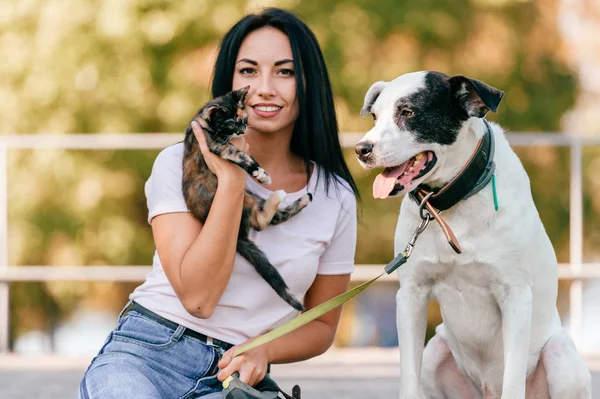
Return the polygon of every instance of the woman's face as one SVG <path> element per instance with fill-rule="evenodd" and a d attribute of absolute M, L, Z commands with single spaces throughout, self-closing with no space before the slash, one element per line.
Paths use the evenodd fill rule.
<path fill-rule="evenodd" d="M 296 98 L 296 87 L 295 74 L 291 47 L 287 36 L 279 30 L 269 27 L 263 27 L 247 35 L 242 43 L 237 56 L 232 86 L 234 90 L 247 86 L 251 86 L 245 99 L 248 113 L 248 125 L 251 130 L 264 133 L 275 133 L 285 130 L 293 131 L 293 125 L 298 116 L 299 109 Z"/>

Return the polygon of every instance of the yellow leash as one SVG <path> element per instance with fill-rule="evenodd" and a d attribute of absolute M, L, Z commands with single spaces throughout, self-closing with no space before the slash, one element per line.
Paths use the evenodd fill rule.
<path fill-rule="evenodd" d="M 385 274 L 390 274 L 407 261 L 411 254 L 418 237 L 425 229 L 434 217 L 427 211 L 423 212 L 429 198 L 434 193 L 428 193 L 421 201 L 420 207 L 421 221 L 407 245 L 404 251 L 395 257 L 390 263 L 386 265 L 383 272 L 374 278 L 351 289 L 299 315 L 295 318 L 272 330 L 258 337 L 254 340 L 236 349 L 232 359 L 245 352 L 274 340 L 307 324 L 344 303 L 360 293 Z M 222 382 L 223 386 L 227 390 L 234 376 L 230 376 Z"/>
<path fill-rule="evenodd" d="M 355 296 L 364 290 L 383 275 L 388 273 L 384 270 L 380 275 L 345 292 L 299 315 L 295 318 L 272 330 L 260 336 L 254 340 L 236 349 L 232 359 L 245 352 L 274 340 L 305 325 L 332 310 Z M 230 376 L 222 382 L 224 389 L 228 388 L 230 383 L 233 379 L 233 376 Z"/>
<path fill-rule="evenodd" d="M 382 272 L 381 274 L 367 282 L 361 284 L 356 287 L 329 300 L 299 315 L 295 318 L 280 326 L 260 336 L 254 340 L 238 348 L 234 353 L 233 358 L 256 347 L 260 346 L 280 337 L 305 325 L 332 310 L 355 296 L 364 290 L 387 272 Z"/>
<path fill-rule="evenodd" d="M 407 261 L 417 236 L 424 230 L 424 226 L 419 226 L 406 250 L 400 254 L 385 267 L 385 271 L 374 278 L 351 289 L 299 315 L 295 318 L 272 330 L 258 337 L 254 340 L 236 349 L 232 359 L 245 352 L 274 340 L 305 325 L 330 311 L 344 303 L 360 293 L 385 274 L 390 274 Z M 228 388 L 234 376 L 229 376 L 222 383 L 224 390 Z"/>

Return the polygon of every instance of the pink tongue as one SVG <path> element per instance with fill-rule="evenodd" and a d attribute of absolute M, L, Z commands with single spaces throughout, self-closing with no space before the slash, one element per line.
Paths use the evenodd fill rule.
<path fill-rule="evenodd" d="M 373 186 L 373 197 L 383 199 L 387 198 L 394 188 L 396 184 L 397 179 L 405 170 L 407 166 L 410 161 L 409 161 L 395 168 L 386 168 L 381 174 L 377 175 L 374 181 Z"/>

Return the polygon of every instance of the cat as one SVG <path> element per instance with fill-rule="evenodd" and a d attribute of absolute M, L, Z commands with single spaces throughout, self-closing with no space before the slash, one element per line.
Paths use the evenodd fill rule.
<path fill-rule="evenodd" d="M 289 291 L 285 281 L 263 252 L 248 238 L 249 228 L 259 231 L 270 225 L 274 225 L 284 222 L 297 214 L 311 202 L 312 196 L 309 192 L 282 210 L 277 209 L 286 194 L 281 190 L 277 191 L 265 200 L 246 189 L 241 220 L 237 243 L 237 252 L 253 266 L 261 277 L 271 286 L 280 297 L 297 310 L 303 311 L 304 307 Z M 238 165 L 261 184 L 266 185 L 271 184 L 271 178 L 252 156 L 231 144 L 230 140 L 234 137 L 243 135 L 246 131 L 248 116 L 244 103 L 249 86 L 212 99 L 200 109 L 194 118 L 201 126 L 205 134 L 207 145 L 211 152 Z M 217 178 L 209 169 L 201 152 L 190 123 L 185 131 L 182 181 L 184 197 L 188 208 L 194 217 L 203 223 L 206 221 L 217 187 Z"/>

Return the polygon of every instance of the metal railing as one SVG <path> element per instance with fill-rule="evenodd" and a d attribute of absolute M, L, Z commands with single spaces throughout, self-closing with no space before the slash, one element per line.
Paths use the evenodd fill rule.
<path fill-rule="evenodd" d="M 0 354 L 9 350 L 9 283 L 17 281 L 107 281 L 130 282 L 143 281 L 151 267 L 145 266 L 14 266 L 8 264 L 8 151 L 16 149 L 125 150 L 161 149 L 182 140 L 181 134 L 161 133 L 137 133 L 133 134 L 82 134 L 48 135 L 0 135 Z M 569 147 L 571 156 L 570 171 L 570 264 L 559 264 L 559 279 L 573 279 L 570 291 L 570 329 L 576 344 L 581 341 L 582 325 L 582 283 L 584 279 L 600 278 L 600 264 L 582 263 L 583 245 L 583 200 L 582 147 L 586 145 L 600 145 L 600 137 L 589 137 L 551 133 L 510 133 L 506 135 L 513 146 L 536 146 Z M 356 265 L 356 270 L 352 277 L 352 281 L 365 281 L 375 276 L 380 270 L 372 265 Z M 344 147 L 352 147 L 363 135 L 358 133 L 346 133 L 341 136 Z M 394 281 L 396 276 L 385 276 L 382 281 Z"/>

